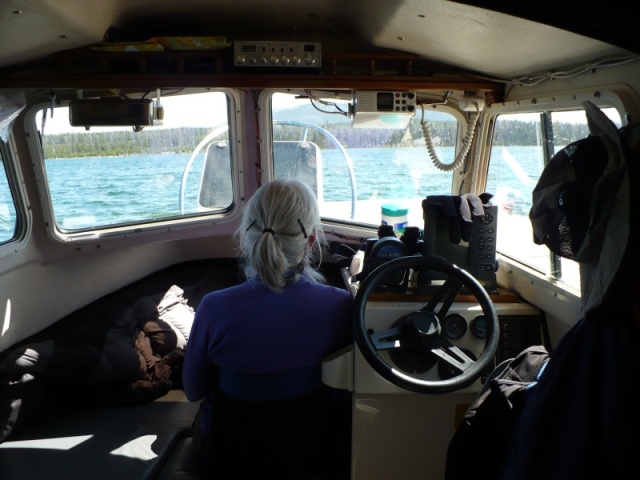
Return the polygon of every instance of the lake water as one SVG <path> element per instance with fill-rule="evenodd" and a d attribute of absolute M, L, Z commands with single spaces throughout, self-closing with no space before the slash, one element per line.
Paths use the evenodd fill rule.
<path fill-rule="evenodd" d="M 190 155 L 168 155 L 63 159 L 47 160 L 46 169 L 57 222 L 64 227 L 72 229 L 175 216 L 180 215 L 180 185 Z M 452 174 L 436 169 L 424 148 L 409 148 L 381 149 L 365 148 L 349 150 L 356 179 L 355 187 L 358 201 L 365 205 L 374 200 L 377 205 L 386 200 L 404 200 L 417 204 L 428 195 L 450 194 Z M 507 150 L 497 147 L 493 153 L 486 192 L 494 193 L 496 202 L 503 203 L 518 215 L 527 215 L 530 207 L 531 192 L 541 171 L 540 147 L 511 147 Z M 324 201 L 350 204 L 352 189 L 348 168 L 344 158 L 337 150 L 323 150 L 322 155 Z M 202 169 L 202 159 L 196 159 L 189 174 L 184 195 L 185 213 L 197 212 L 197 198 Z M 12 232 L 15 224 L 15 215 L 9 206 L 11 197 L 7 187 L 0 184 L 0 219 L 0 229 Z M 438 155 L 446 163 L 452 162 L 453 148 L 438 148 Z M 379 210 L 366 213 L 368 218 L 379 215 Z"/>

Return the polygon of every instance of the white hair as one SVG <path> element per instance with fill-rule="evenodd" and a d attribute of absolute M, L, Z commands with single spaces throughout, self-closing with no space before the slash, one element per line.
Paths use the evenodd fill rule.
<path fill-rule="evenodd" d="M 273 290 L 278 292 L 287 283 L 297 281 L 302 273 L 313 282 L 324 282 L 324 277 L 311 264 L 312 260 L 321 261 L 321 243 L 324 239 L 316 196 L 307 185 L 297 180 L 272 180 L 259 188 L 246 204 L 240 226 L 237 232 L 241 252 L 244 258 L 244 269 L 247 276 L 259 275 L 263 283 Z M 310 244 L 310 236 L 315 237 L 315 242 Z"/>

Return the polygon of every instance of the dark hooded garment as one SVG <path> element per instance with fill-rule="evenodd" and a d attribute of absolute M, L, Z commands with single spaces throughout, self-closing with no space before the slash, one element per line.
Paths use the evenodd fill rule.
<path fill-rule="evenodd" d="M 573 157 L 563 150 L 557 157 L 571 160 L 563 166 L 575 179 L 563 185 L 565 202 L 558 200 L 557 210 L 573 239 L 563 251 L 560 241 L 550 247 L 556 254 L 580 261 L 583 317 L 561 340 L 536 384 L 528 390 L 525 401 L 512 435 L 501 480 L 556 479 L 585 478 L 598 475 L 613 479 L 631 478 L 638 475 L 640 464 L 640 416 L 636 415 L 635 407 L 640 399 L 640 320 L 634 305 L 640 292 L 629 289 L 629 274 L 638 275 L 639 257 L 635 252 L 635 206 L 631 196 L 629 173 L 640 159 L 637 139 L 640 127 L 628 126 L 618 130 L 592 103 L 584 102 L 591 134 L 576 147 L 584 153 Z M 534 198 L 532 220 L 535 231 L 545 221 L 533 215 L 543 200 Z"/>
<path fill-rule="evenodd" d="M 457 480 L 465 478 L 511 480 L 561 480 L 587 478 L 597 475 L 610 479 L 636 478 L 640 469 L 640 416 L 636 415 L 635 407 L 640 399 L 640 263 L 640 254 L 636 253 L 638 234 L 637 201 L 633 201 L 629 178 L 639 179 L 636 165 L 640 160 L 640 126 L 627 126 L 620 130 L 592 103 L 584 102 L 591 136 L 566 147 L 551 159 L 533 192 L 533 204 L 530 215 L 536 243 L 546 244 L 555 254 L 580 262 L 583 317 L 561 340 L 545 362 L 539 362 L 546 350 L 537 351 L 533 369 L 521 369 L 522 354 L 490 376 L 487 384 L 467 413 L 449 446 L 446 480 Z"/>

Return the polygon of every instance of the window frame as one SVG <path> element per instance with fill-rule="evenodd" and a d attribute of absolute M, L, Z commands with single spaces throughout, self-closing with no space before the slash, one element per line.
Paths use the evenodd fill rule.
<path fill-rule="evenodd" d="M 31 233 L 33 223 L 31 213 L 24 190 L 20 187 L 24 185 L 21 172 L 17 165 L 14 156 L 10 153 L 16 150 L 13 140 L 13 136 L 10 135 L 7 143 L 0 139 L 0 155 L 4 161 L 4 167 L 10 192 L 12 197 L 16 216 L 16 220 L 14 236 L 10 239 L 4 242 L 0 243 L 0 258 L 19 251 L 24 248 Z"/>
<path fill-rule="evenodd" d="M 192 230 L 207 227 L 213 223 L 218 224 L 231 223 L 240 213 L 245 192 L 245 187 L 241 168 L 232 169 L 233 201 L 229 209 L 222 212 L 206 212 L 190 214 L 180 217 L 168 217 L 155 221 L 141 221 L 120 225 L 112 225 L 67 231 L 59 228 L 56 223 L 46 172 L 44 154 L 41 144 L 39 131 L 37 126 L 38 114 L 42 109 L 51 107 L 50 97 L 40 97 L 26 109 L 24 124 L 30 155 L 34 160 L 33 167 L 36 175 L 46 229 L 49 236 L 57 242 L 66 243 L 72 242 L 77 243 L 101 241 L 108 239 L 130 238 L 134 235 L 157 234 L 174 237 L 193 236 Z M 214 89 L 207 88 L 195 93 L 221 92 L 227 96 L 227 109 L 229 142 L 231 146 L 232 166 L 241 165 L 237 160 L 244 157 L 243 144 L 239 139 L 242 105 L 242 96 L 235 90 L 226 88 Z M 69 100 L 56 103 L 56 108 L 68 106 Z"/>
<path fill-rule="evenodd" d="M 493 148 L 492 141 L 495 130 L 496 120 L 500 115 L 511 114 L 540 114 L 542 123 L 543 112 L 556 112 L 580 110 L 585 110 L 581 103 L 587 100 L 602 108 L 615 108 L 618 112 L 622 121 L 623 125 L 627 123 L 626 112 L 622 99 L 627 93 L 621 90 L 601 91 L 586 90 L 579 92 L 551 97 L 525 98 L 492 105 L 483 114 L 480 120 L 480 132 L 482 144 L 491 147 L 484 150 L 478 160 L 473 175 L 476 180 L 476 185 L 486 188 L 488 178 L 489 164 Z M 510 255 L 497 251 L 500 266 L 498 270 L 499 282 L 505 285 L 518 285 L 518 291 L 531 301 L 539 301 L 534 289 L 546 285 L 552 287 L 554 297 L 563 296 L 570 302 L 580 298 L 580 290 L 564 282 L 554 275 L 549 275 Z M 549 262 L 557 261 L 560 265 L 560 258 L 549 250 Z M 544 151 L 545 162 L 549 161 L 548 152 Z M 524 284 L 521 277 L 527 278 Z"/>

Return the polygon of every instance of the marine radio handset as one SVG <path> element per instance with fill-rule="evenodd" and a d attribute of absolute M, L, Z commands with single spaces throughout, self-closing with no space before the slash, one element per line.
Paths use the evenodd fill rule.
<path fill-rule="evenodd" d="M 435 167 L 442 171 L 449 172 L 457 170 L 462 164 L 470 149 L 474 136 L 478 118 L 485 105 L 484 98 L 478 96 L 466 95 L 459 101 L 459 108 L 464 111 L 469 113 L 467 123 L 466 134 L 457 155 L 452 163 L 446 164 L 440 160 L 435 150 L 432 140 L 431 130 L 429 122 L 424 118 L 424 105 L 421 105 L 422 115 L 420 124 L 422 129 L 426 147 L 430 157 Z"/>

